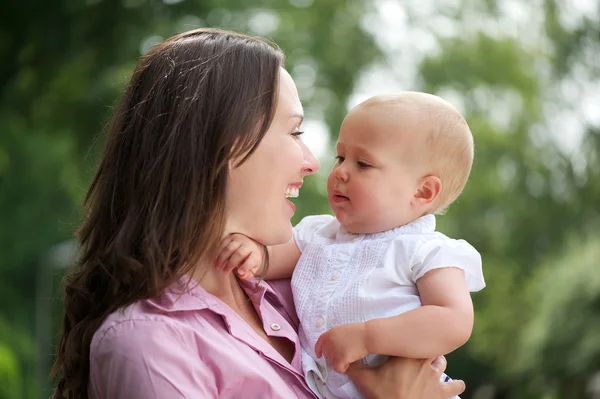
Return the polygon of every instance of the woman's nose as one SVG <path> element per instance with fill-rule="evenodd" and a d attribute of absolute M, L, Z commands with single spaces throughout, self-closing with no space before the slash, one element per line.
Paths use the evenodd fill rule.
<path fill-rule="evenodd" d="M 315 157 L 307 146 L 302 142 L 303 155 L 304 159 L 303 160 L 302 171 L 303 175 L 310 175 L 316 173 L 320 168 L 320 163 Z"/>

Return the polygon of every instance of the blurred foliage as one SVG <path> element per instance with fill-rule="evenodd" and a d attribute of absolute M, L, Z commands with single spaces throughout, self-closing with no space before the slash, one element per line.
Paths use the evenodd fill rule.
<path fill-rule="evenodd" d="M 600 275 L 597 271 L 600 257 L 600 238 L 595 237 L 582 240 L 569 239 L 564 252 L 547 261 L 537 270 L 527 293 L 527 301 L 533 311 L 530 319 L 526 322 L 517 342 L 519 348 L 516 360 L 511 369 L 516 372 L 543 369 L 543 373 L 531 376 L 530 389 L 542 393 L 549 389 L 541 387 L 561 388 L 564 397 L 581 397 L 585 391 L 585 376 L 592 370 L 600 369 L 600 289 Z M 565 381 L 561 386 L 557 386 L 556 381 Z"/>
<path fill-rule="evenodd" d="M 531 20 L 540 20 L 539 46 L 529 44 L 521 34 L 500 34 L 490 26 L 501 20 L 507 2 L 463 0 L 455 3 L 439 2 L 433 12 L 450 20 L 460 34 L 450 35 L 433 34 L 436 48 L 423 54 L 418 66 L 416 88 L 438 94 L 452 93 L 459 98 L 476 140 L 476 160 L 471 179 L 463 195 L 439 221 L 440 229 L 450 235 L 467 239 L 480 250 L 484 259 L 487 289 L 475 295 L 476 325 L 471 342 L 450 356 L 449 374 L 467 380 L 468 390 L 462 398 L 588 398 L 588 383 L 600 370 L 600 327 L 597 320 L 600 300 L 600 282 L 595 273 L 600 245 L 600 130 L 599 126 L 581 121 L 584 136 L 576 151 L 566 151 L 557 137 L 574 134 L 554 128 L 556 110 L 578 113 L 583 105 L 564 96 L 564 85 L 580 90 L 600 77 L 600 23 L 589 15 L 568 20 L 570 0 L 544 0 L 539 7 L 522 5 Z M 368 33 L 378 29 L 363 17 L 375 11 L 375 3 L 364 0 L 184 0 L 122 0 L 52 1 L 25 0 L 0 4 L 0 234 L 0 399 L 48 397 L 47 375 L 56 329 L 39 321 L 58 302 L 49 249 L 71 237 L 77 225 L 78 208 L 102 146 L 101 132 L 112 105 L 130 74 L 137 58 L 156 42 L 175 33 L 201 26 L 215 26 L 268 36 L 286 52 L 288 68 L 296 80 L 308 118 L 323 120 L 331 131 L 336 133 L 361 73 L 375 63 L 384 62 L 384 48 Z M 328 212 L 322 175 L 306 181 L 295 220 L 307 214 Z M 402 2 L 411 27 L 430 29 L 429 16 L 422 13 L 424 3 Z"/>

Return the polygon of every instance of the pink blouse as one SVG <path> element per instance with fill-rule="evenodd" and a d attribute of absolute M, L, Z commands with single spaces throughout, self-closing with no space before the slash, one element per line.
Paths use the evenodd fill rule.
<path fill-rule="evenodd" d="M 264 282 L 241 282 L 243 287 L 262 317 L 264 330 L 268 336 L 285 337 L 295 345 L 295 352 L 291 365 L 229 307 L 199 286 L 190 283 L 190 289 L 186 291 L 183 283 L 176 283 L 158 298 L 140 301 L 110 315 L 93 336 L 90 354 L 90 382 L 88 390 L 90 398 L 95 399 L 260 398 L 315 398 L 304 381 L 301 368 L 301 351 L 297 332 L 298 324 L 288 280 Z"/>

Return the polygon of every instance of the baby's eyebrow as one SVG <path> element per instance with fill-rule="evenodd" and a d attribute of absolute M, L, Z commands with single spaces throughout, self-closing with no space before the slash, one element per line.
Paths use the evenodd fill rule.
<path fill-rule="evenodd" d="M 365 148 L 363 147 L 358 147 L 357 149 L 357 153 L 360 155 L 370 159 L 374 159 L 377 158 L 374 154 Z"/>

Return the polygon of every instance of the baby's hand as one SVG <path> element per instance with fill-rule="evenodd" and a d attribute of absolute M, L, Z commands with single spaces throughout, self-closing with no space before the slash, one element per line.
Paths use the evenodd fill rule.
<path fill-rule="evenodd" d="M 264 247 L 253 240 L 241 234 L 234 233 L 229 235 L 222 240 L 219 251 L 219 254 L 213 263 L 216 268 L 228 273 L 235 269 L 238 276 L 243 279 L 249 279 L 254 277 L 259 271 L 263 264 Z"/>
<path fill-rule="evenodd" d="M 368 354 L 366 347 L 366 330 L 365 323 L 353 323 L 335 327 L 320 336 L 315 346 L 315 352 L 317 357 L 325 356 L 336 372 L 343 373 L 347 370 L 350 364 L 364 357 Z"/>

